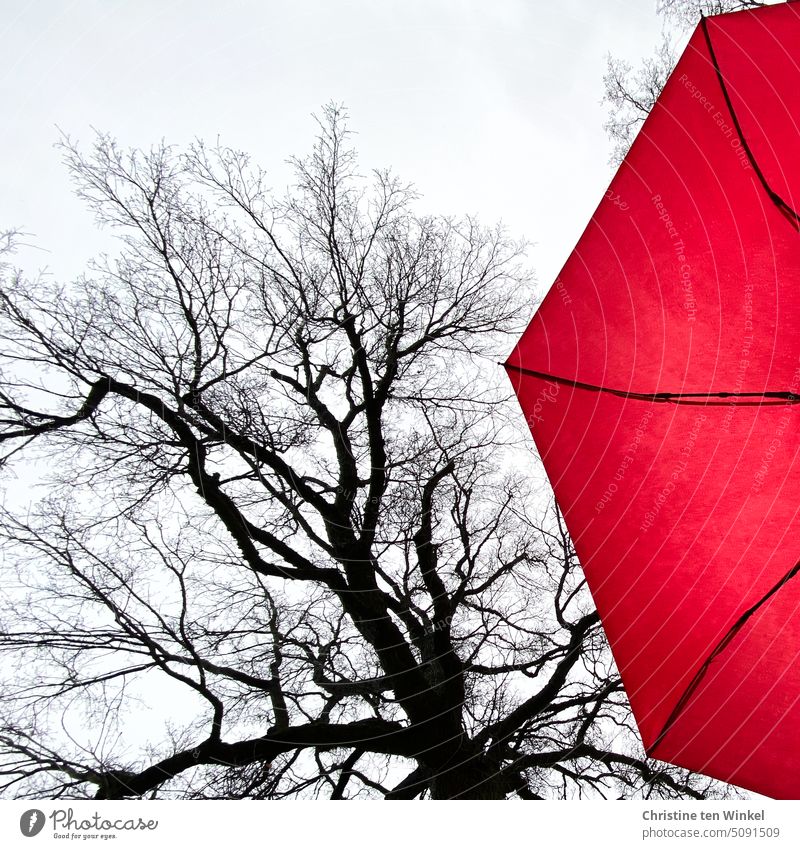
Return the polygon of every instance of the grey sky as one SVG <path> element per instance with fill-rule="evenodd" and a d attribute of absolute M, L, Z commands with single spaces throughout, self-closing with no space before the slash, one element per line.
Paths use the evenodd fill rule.
<path fill-rule="evenodd" d="M 543 289 L 549 286 L 574 245 L 611 178 L 601 96 L 606 52 L 635 61 L 655 47 L 661 31 L 654 0 L 278 0 L 223 2 L 217 0 L 49 0 L 43 2 L 0 0 L 0 101 L 4 110 L 0 143 L 0 231 L 14 226 L 31 234 L 15 260 L 29 271 L 46 266 L 59 278 L 79 273 L 89 257 L 108 247 L 108 238 L 98 236 L 90 215 L 72 195 L 68 177 L 53 146 L 60 129 L 87 144 L 94 128 L 113 134 L 122 145 L 148 146 L 161 140 L 182 145 L 197 137 L 245 149 L 283 185 L 286 159 L 309 149 L 316 129 L 310 115 L 330 99 L 347 105 L 363 167 L 390 166 L 422 192 L 421 210 L 433 213 L 477 213 L 486 224 L 502 218 L 513 232 L 534 242 L 530 260 Z M 180 711 L 178 692 L 169 708 Z M 142 737 L 149 730 L 142 714 Z"/>
<path fill-rule="evenodd" d="M 572 247 L 610 179 L 601 100 L 605 52 L 636 59 L 653 49 L 660 30 L 653 3 L 640 0 L 493 0 L 381 0 L 201 2 L 149 0 L 53 0 L 23 3 L 0 0 L 1 95 L 3 110 L 0 228 L 23 227 L 41 251 L 23 251 L 16 260 L 28 268 L 47 266 L 58 276 L 74 274 L 108 242 L 97 237 L 90 216 L 71 195 L 69 182 L 54 147 L 58 127 L 81 141 L 89 141 L 92 126 L 115 135 L 122 145 L 149 145 L 162 139 L 181 145 L 196 136 L 248 150 L 283 185 L 285 157 L 308 150 L 315 130 L 310 114 L 330 99 L 347 105 L 364 167 L 388 165 L 423 191 L 422 210 L 434 213 L 476 212 L 486 223 L 502 218 L 514 232 L 537 243 L 530 257 L 541 284 L 548 287 Z"/>

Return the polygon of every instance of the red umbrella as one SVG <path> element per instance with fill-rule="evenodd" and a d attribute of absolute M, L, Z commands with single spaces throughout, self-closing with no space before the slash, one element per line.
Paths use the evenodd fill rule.
<path fill-rule="evenodd" d="M 582 237 L 506 364 L 570 531 L 629 696 L 646 750 L 651 756 L 778 798 L 800 798 L 800 553 L 797 524 L 800 501 L 800 312 L 800 35 L 800 4 L 787 4 L 703 19 Z"/>

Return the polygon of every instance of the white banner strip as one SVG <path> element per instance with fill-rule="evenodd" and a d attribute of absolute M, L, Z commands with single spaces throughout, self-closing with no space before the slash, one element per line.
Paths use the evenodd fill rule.
<path fill-rule="evenodd" d="M 800 847 L 800 802 L 758 801 L 738 802 L 687 802 L 665 803 L 580 801 L 572 802 L 340 802 L 309 801 L 291 802 L 210 802 L 146 801 L 112 802 L 0 802 L 0 847 L 32 847 L 86 843 L 171 849 L 244 846 L 280 847 L 324 847 L 328 849 L 406 849 L 422 840 L 426 846 L 498 847 L 502 844 L 526 846 L 657 847 L 676 846 L 689 847 Z"/>

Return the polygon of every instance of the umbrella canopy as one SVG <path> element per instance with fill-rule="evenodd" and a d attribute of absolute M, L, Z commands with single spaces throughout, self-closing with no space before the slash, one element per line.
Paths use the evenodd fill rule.
<path fill-rule="evenodd" d="M 703 19 L 577 245 L 506 364 L 576 548 L 623 679 L 646 750 L 651 756 L 778 798 L 800 798 L 800 558 L 800 403 L 800 218 L 800 4 L 786 4 Z"/>

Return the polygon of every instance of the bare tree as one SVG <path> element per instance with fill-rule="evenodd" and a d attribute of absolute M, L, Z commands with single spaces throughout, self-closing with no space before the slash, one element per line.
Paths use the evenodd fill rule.
<path fill-rule="evenodd" d="M 676 40 L 695 27 L 702 17 L 759 7 L 768 4 L 760 0 L 659 0 L 655 9 L 665 22 L 661 40 L 651 57 L 644 58 L 637 70 L 627 61 L 608 55 L 606 72 L 604 76 L 604 101 L 608 106 L 609 112 L 604 127 L 613 145 L 609 161 L 615 167 L 621 163 L 644 120 L 652 109 L 678 58 L 675 48 Z"/>
<path fill-rule="evenodd" d="M 644 60 L 636 71 L 629 62 L 609 55 L 604 79 L 604 101 L 609 107 L 609 113 L 604 128 L 613 145 L 609 162 L 616 167 L 622 162 L 644 120 L 652 109 L 677 60 L 672 44 L 672 36 L 665 32 L 653 56 Z"/>
<path fill-rule="evenodd" d="M 641 750 L 624 693 L 560 515 L 532 488 L 533 452 L 517 447 L 523 428 L 495 360 L 531 310 L 523 244 L 475 221 L 417 215 L 415 192 L 386 170 L 360 178 L 341 109 L 328 106 L 312 154 L 292 161 L 296 182 L 284 197 L 268 191 L 265 174 L 242 153 L 225 148 L 126 152 L 102 135 L 87 156 L 67 139 L 61 146 L 80 194 L 123 241 L 119 258 L 99 260 L 86 276 L 66 286 L 6 269 L 1 294 L 3 472 L 40 475 L 44 496 L 30 506 L 10 488 L 2 514 L 4 603 L 0 620 L 3 715 L 0 737 L 3 793 L 25 797 L 279 798 L 288 796 L 472 798 L 598 796 L 701 797 L 723 791 L 707 779 L 647 759 Z"/>
<path fill-rule="evenodd" d="M 757 8 L 769 4 L 769 0 L 658 0 L 656 7 L 658 14 L 662 15 L 666 20 L 684 29 L 693 29 L 697 24 L 702 16 L 709 16 Z"/>

